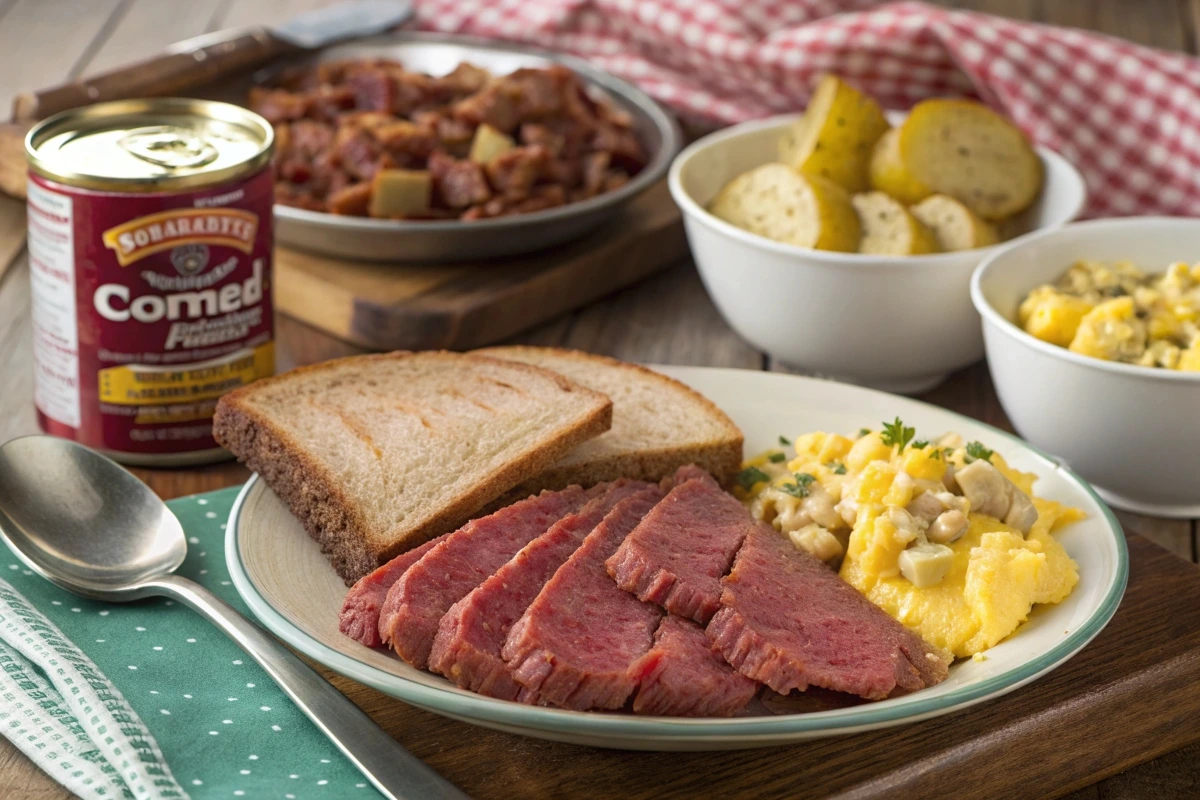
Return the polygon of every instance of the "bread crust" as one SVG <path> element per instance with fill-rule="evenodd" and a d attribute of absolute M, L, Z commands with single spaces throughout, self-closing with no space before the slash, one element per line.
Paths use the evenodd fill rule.
<path fill-rule="evenodd" d="M 304 447 L 270 419 L 252 408 L 245 398 L 273 383 L 295 380 L 344 365 L 349 360 L 367 361 L 431 355 L 399 350 L 393 353 L 353 356 L 303 367 L 236 389 L 220 399 L 214 418 L 214 435 L 218 442 L 260 476 L 300 521 L 348 586 L 400 553 L 463 524 L 489 502 L 559 460 L 576 445 L 611 428 L 612 404 L 607 396 L 576 383 L 552 371 L 514 361 L 437 351 L 433 354 L 501 363 L 506 369 L 516 368 L 551 378 L 562 390 L 592 396 L 597 406 L 572 429 L 543 441 L 536 451 L 512 460 L 449 502 L 422 525 L 408 529 L 399 539 L 389 543 L 375 543 L 367 522 L 327 469 L 306 453 Z"/>
<path fill-rule="evenodd" d="M 708 415 L 724 429 L 725 435 L 722 439 L 689 448 L 665 448 L 621 454 L 580 464 L 554 465 L 504 495 L 488 508 L 498 507 L 546 489 L 557 490 L 572 484 L 587 486 L 621 477 L 643 480 L 655 481 L 672 474 L 679 466 L 695 464 L 711 474 L 724 486 L 728 486 L 742 466 L 744 436 L 724 411 L 707 397 L 681 382 L 646 367 L 605 356 L 568 348 L 514 345 L 478 349 L 471 354 L 503 359 L 505 353 L 549 353 L 586 364 L 598 362 L 611 367 L 630 371 L 665 386 L 668 390 L 685 394 L 704 409 Z"/>

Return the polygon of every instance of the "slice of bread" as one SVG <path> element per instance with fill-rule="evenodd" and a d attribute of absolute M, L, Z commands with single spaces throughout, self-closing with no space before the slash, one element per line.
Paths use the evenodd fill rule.
<path fill-rule="evenodd" d="M 585 486 L 622 477 L 655 481 L 674 473 L 679 466 L 693 463 L 711 473 L 722 483 L 729 483 L 741 467 L 743 434 L 716 405 L 684 384 L 646 368 L 605 357 L 567 349 L 513 346 L 486 348 L 475 353 L 526 363 L 553 370 L 583 385 L 608 395 L 613 401 L 612 430 L 575 448 L 564 458 L 503 497 L 512 501 L 545 489 L 559 489 L 574 483 Z"/>
<path fill-rule="evenodd" d="M 352 582 L 402 552 L 462 524 L 486 504 L 563 458 L 573 447 L 610 429 L 613 405 L 606 396 L 549 371 L 511 361 L 445 352 L 396 353 L 345 358 L 293 370 L 234 391 L 221 398 L 213 421 L 216 440 L 258 473 L 302 522 L 344 580 Z"/>

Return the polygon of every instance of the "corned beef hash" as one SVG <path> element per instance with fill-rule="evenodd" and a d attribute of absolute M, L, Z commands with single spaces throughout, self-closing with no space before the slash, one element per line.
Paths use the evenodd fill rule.
<path fill-rule="evenodd" d="M 277 87 L 252 89 L 248 105 L 274 125 L 276 136 L 276 201 L 281 204 L 336 214 L 396 219 L 481 219 L 538 211 L 593 197 L 621 186 L 646 165 L 646 155 L 632 127 L 632 117 L 605 99 L 594 98 L 571 70 L 560 65 L 520 69 L 501 77 L 466 62 L 440 78 L 412 71 L 395 61 L 373 59 L 327 62 L 284 78 Z"/>

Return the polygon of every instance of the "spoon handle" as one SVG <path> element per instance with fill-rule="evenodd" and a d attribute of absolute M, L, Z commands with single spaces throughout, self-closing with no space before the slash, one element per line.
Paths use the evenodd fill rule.
<path fill-rule="evenodd" d="M 173 596 L 210 620 L 257 662 L 301 709 L 363 773 L 385 796 L 394 800 L 467 800 L 467 796 L 404 748 L 331 684 L 275 639 L 208 590 L 190 580 L 172 574 L 151 583 L 157 593 Z"/>

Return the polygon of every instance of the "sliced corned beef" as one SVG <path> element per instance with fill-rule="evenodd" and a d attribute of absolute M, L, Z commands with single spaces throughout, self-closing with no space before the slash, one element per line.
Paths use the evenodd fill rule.
<path fill-rule="evenodd" d="M 513 624 L 518 620 L 555 572 L 620 501 L 649 486 L 645 483 L 619 481 L 609 485 L 606 493 L 592 500 L 577 513 L 564 517 L 523 548 L 508 562 L 452 606 L 441 619 L 429 659 L 429 668 L 446 676 L 462 687 L 490 696 L 515 700 L 522 687 L 511 676 L 501 656 L 501 649 Z"/>
<path fill-rule="evenodd" d="M 720 579 L 727 572 L 742 541 L 756 523 L 739 501 L 722 490 L 711 476 L 688 465 L 677 473 L 675 486 L 630 534 L 607 563 L 608 572 L 620 587 L 638 596 L 641 600 L 658 604 L 671 613 L 706 623 L 720 606 Z"/>
<path fill-rule="evenodd" d="M 739 674 L 714 650 L 703 629 L 694 622 L 674 615 L 664 617 L 654 637 L 653 647 L 633 665 L 631 672 L 639 683 L 632 710 L 639 714 L 667 716 L 731 716 L 745 707 L 756 694 L 760 684 Z"/>
<path fill-rule="evenodd" d="M 360 579 L 347 593 L 339 618 L 339 630 L 344 634 L 369 647 L 379 647 L 383 642 L 379 633 L 380 611 L 389 590 L 408 568 L 450 534 L 444 534 L 398 556 Z"/>
<path fill-rule="evenodd" d="M 605 561 L 664 494 L 658 487 L 649 487 L 619 502 L 550 579 L 508 635 L 502 654 L 515 680 L 525 687 L 518 699 L 578 710 L 622 708 L 638 683 L 628 668 L 650 648 L 654 631 L 662 614 L 661 610 L 616 587 L 606 570 Z"/>
<path fill-rule="evenodd" d="M 799 549 L 765 523 L 748 535 L 728 576 L 722 582 L 721 608 L 707 626 L 707 635 L 728 662 L 744 675 L 783 693 L 811 685 L 881 700 L 897 689 L 913 691 L 941 682 L 947 675 L 948 664 L 936 650 L 865 598 L 820 561 Z"/>
<path fill-rule="evenodd" d="M 440 619 L 452 605 L 485 580 L 523 547 L 563 517 L 576 512 L 594 497 L 608 490 L 602 485 L 586 491 L 574 486 L 559 492 L 546 492 L 513 504 L 485 517 L 471 521 L 436 545 L 406 571 L 389 590 L 380 614 L 379 632 L 383 641 L 391 645 L 400 657 L 415 667 L 425 668 Z"/>

